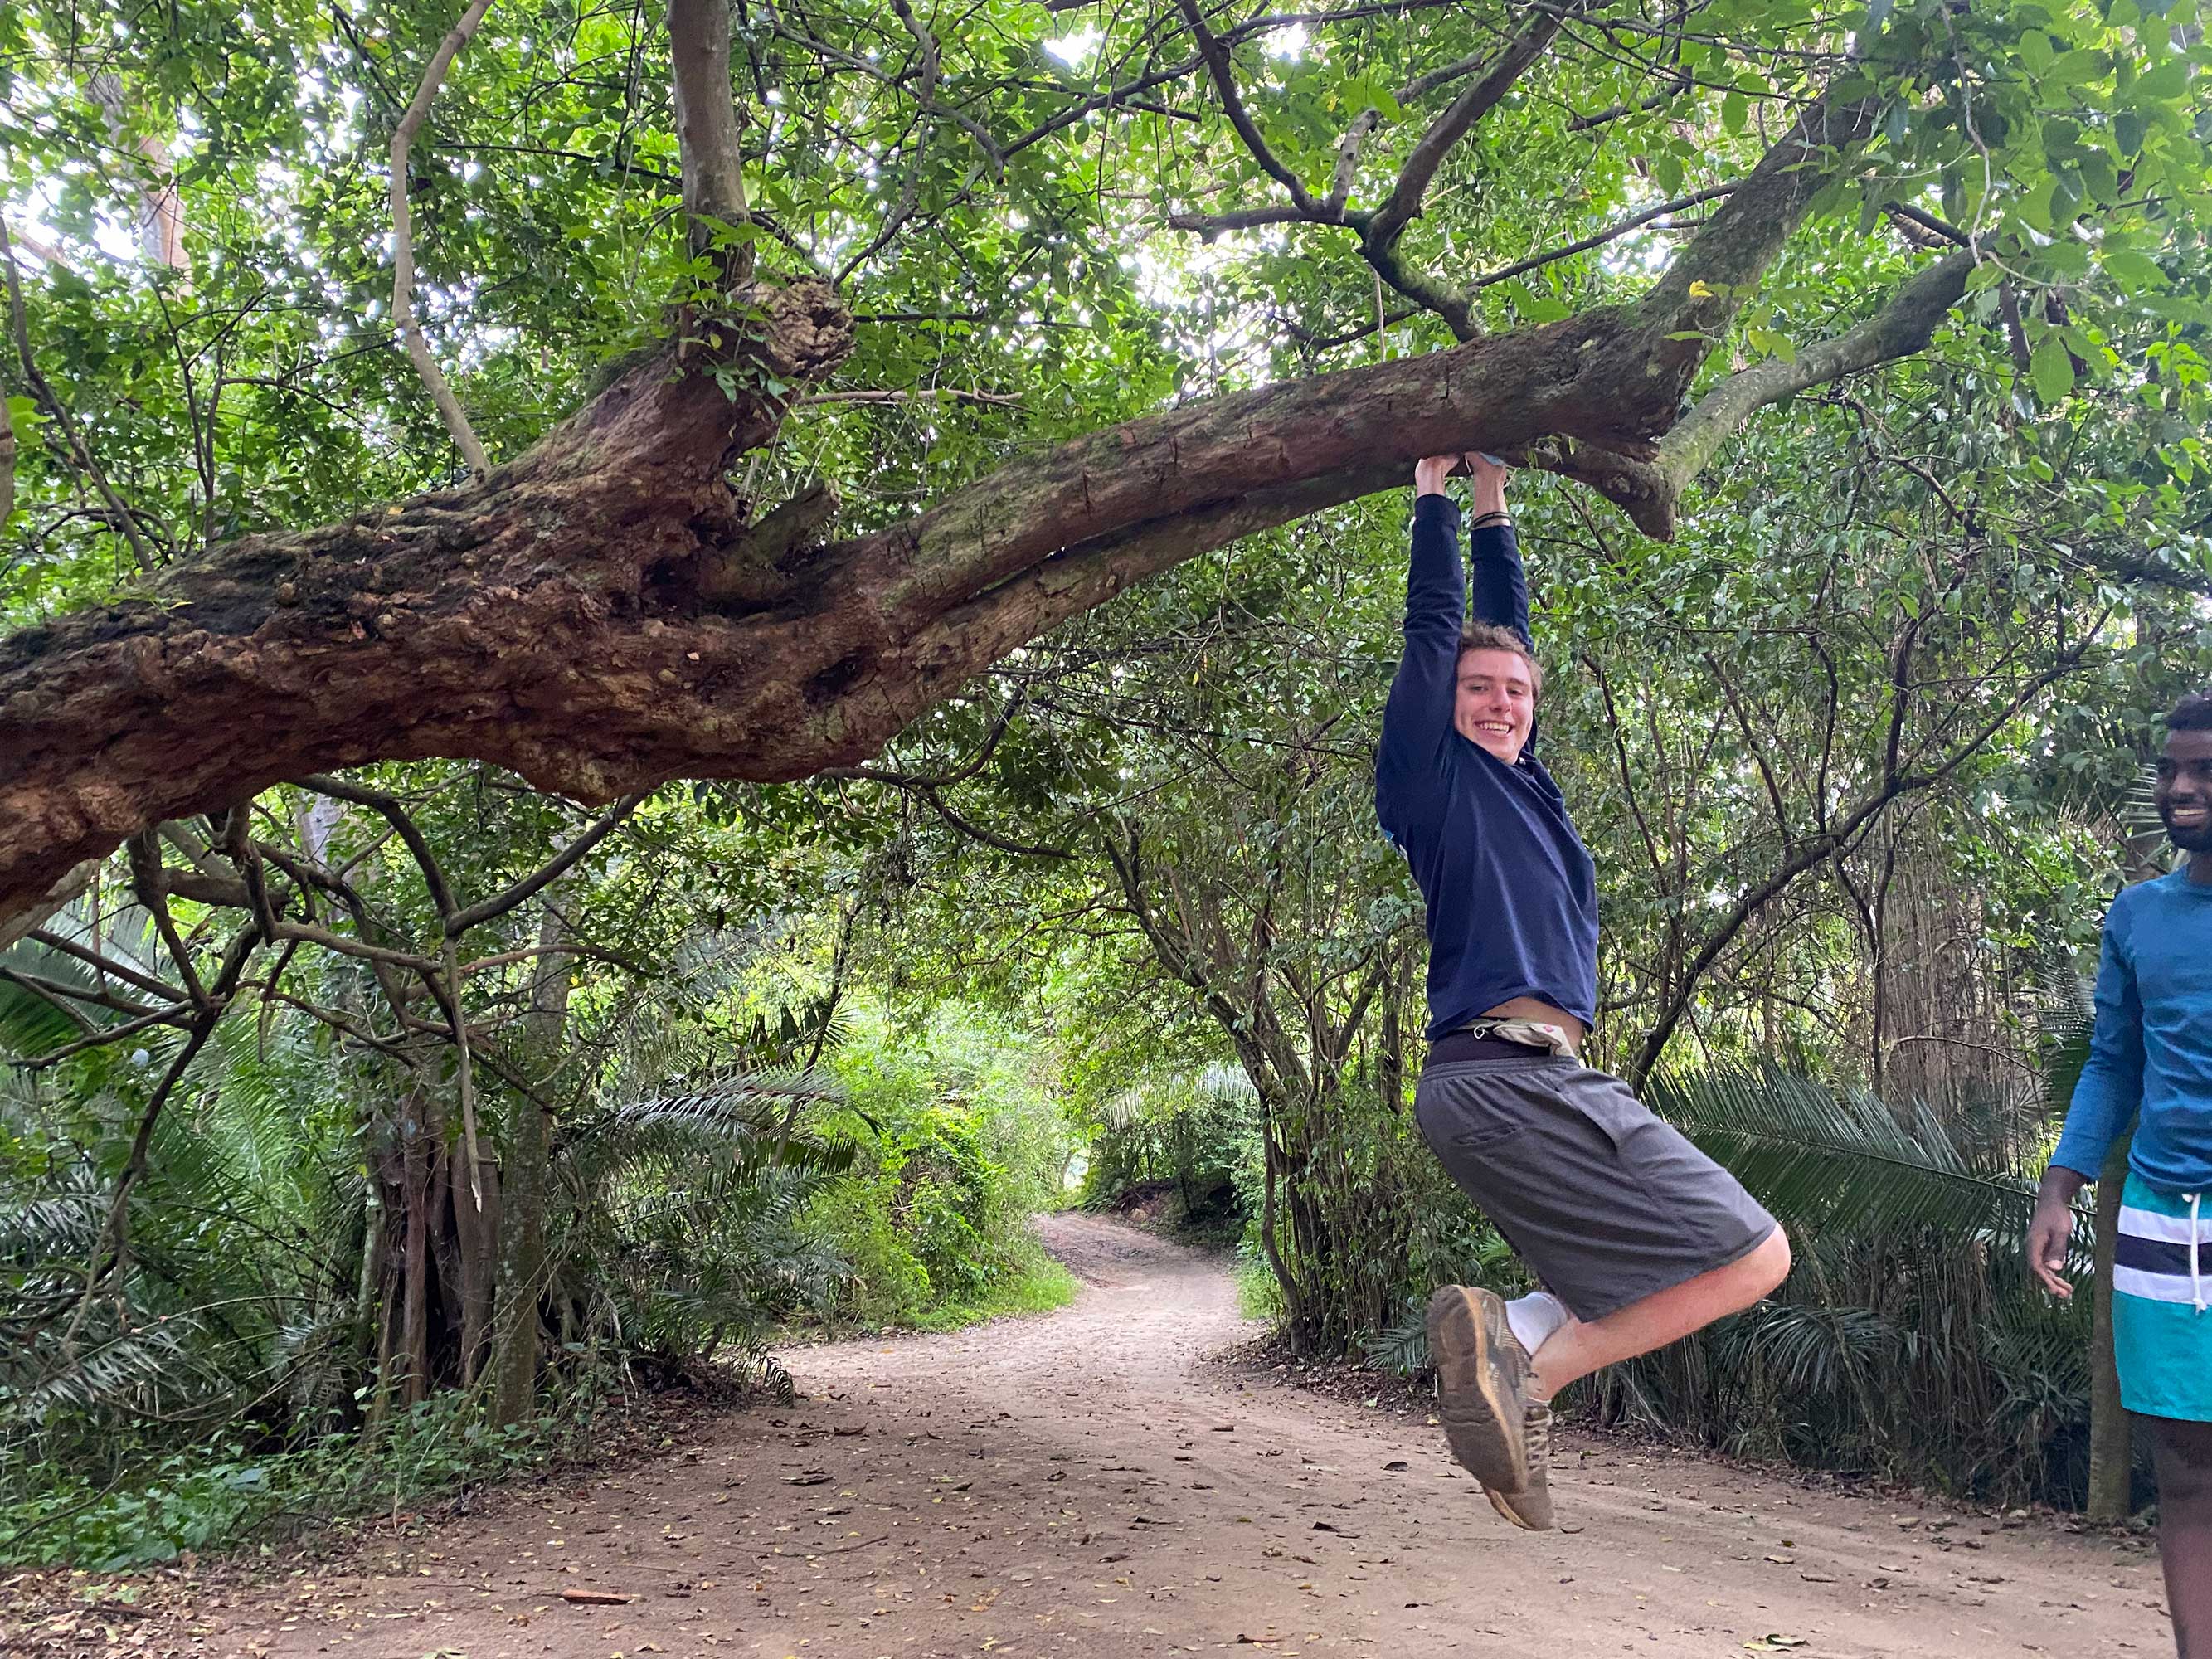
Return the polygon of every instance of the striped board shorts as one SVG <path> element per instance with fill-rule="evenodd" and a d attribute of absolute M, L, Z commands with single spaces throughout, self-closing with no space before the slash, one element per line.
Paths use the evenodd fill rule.
<path fill-rule="evenodd" d="M 2172 1194 L 2154 1190 L 2130 1172 L 2124 1190 L 2113 1285 L 2113 1336 L 2123 1403 L 2130 1412 L 2161 1418 L 2212 1422 L 2212 1194 Z"/>

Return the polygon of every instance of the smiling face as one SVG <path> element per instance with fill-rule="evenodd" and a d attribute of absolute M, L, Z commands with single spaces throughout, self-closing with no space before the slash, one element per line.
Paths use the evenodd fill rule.
<path fill-rule="evenodd" d="M 1528 660 L 1515 651 L 1480 647 L 1463 651 L 1458 659 L 1454 725 L 1459 733 L 1508 766 L 1516 763 L 1532 730 L 1536 688 Z"/>
<path fill-rule="evenodd" d="M 2179 729 L 2171 731 L 2158 763 L 2154 800 L 2162 822 L 2176 847 L 2199 856 L 2212 853 L 2212 730 Z"/>

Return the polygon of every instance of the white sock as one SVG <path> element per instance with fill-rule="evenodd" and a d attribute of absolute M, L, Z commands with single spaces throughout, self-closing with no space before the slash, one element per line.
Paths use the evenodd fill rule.
<path fill-rule="evenodd" d="M 1507 1303 L 1504 1310 L 1510 1328 L 1527 1353 L 1534 1356 L 1551 1334 L 1568 1322 L 1569 1315 L 1563 1304 L 1550 1292 L 1540 1291 Z"/>

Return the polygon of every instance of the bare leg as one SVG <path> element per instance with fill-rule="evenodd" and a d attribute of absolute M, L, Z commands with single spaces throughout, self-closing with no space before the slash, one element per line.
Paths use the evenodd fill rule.
<path fill-rule="evenodd" d="M 1786 1236 L 1779 1228 L 1739 1261 L 1708 1272 L 1593 1322 L 1570 1321 L 1547 1340 L 1534 1358 L 1530 1395 L 1547 1401 L 1566 1384 L 1601 1368 L 1668 1345 L 1726 1316 L 1749 1306 L 1779 1285 L 1790 1270 L 1791 1256 Z"/>
<path fill-rule="evenodd" d="M 2159 1491 L 2160 1544 L 2179 1659 L 2212 1659 L 2212 1422 L 2154 1418 L 2145 1419 L 2154 1433 Z"/>

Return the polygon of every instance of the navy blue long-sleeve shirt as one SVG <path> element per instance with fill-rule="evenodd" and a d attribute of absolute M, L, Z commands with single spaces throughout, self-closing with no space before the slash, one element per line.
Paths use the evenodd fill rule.
<path fill-rule="evenodd" d="M 1460 630 L 1468 609 L 1458 538 L 1460 512 L 1447 495 L 1417 496 L 1413 523 L 1403 658 L 1387 702 L 1376 767 L 1376 803 L 1382 830 L 1406 854 L 1425 899 L 1431 951 L 1427 981 L 1430 1038 L 1438 1038 L 1516 996 L 1538 997 L 1592 1026 L 1595 1019 L 1597 916 L 1594 864 L 1571 823 L 1559 787 L 1534 755 L 1534 736 L 1510 767 L 1459 733 L 1454 725 Z M 1510 524 L 1479 526 L 1472 535 L 1474 615 L 1528 637 L 1528 600 L 1516 536 Z"/>

